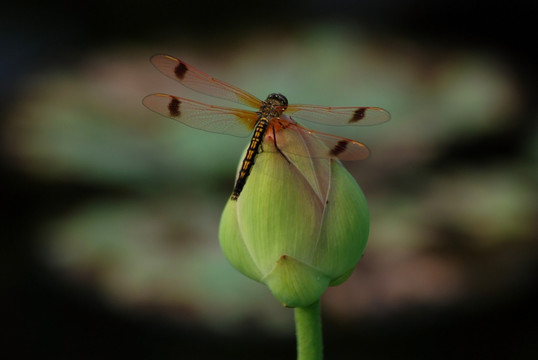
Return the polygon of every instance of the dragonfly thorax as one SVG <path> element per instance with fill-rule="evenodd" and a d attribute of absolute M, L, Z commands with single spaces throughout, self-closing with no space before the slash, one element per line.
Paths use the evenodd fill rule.
<path fill-rule="evenodd" d="M 284 95 L 277 93 L 272 93 L 267 96 L 266 100 L 262 102 L 262 105 L 259 112 L 266 113 L 276 113 L 276 116 L 280 115 L 281 113 L 285 111 L 288 105 L 288 100 Z"/>

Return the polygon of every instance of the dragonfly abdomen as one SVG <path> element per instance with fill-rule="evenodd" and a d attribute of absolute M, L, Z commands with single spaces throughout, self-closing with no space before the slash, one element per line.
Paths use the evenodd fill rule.
<path fill-rule="evenodd" d="M 243 160 L 239 173 L 231 198 L 231 200 L 237 200 L 244 186 L 254 164 L 255 158 L 259 152 L 262 143 L 269 123 L 268 117 L 260 117 L 257 123 L 251 140 L 244 159 Z"/>

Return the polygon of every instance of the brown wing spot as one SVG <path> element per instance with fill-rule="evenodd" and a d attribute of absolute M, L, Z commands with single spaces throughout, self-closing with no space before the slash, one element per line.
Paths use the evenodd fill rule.
<path fill-rule="evenodd" d="M 179 80 L 183 80 L 183 79 L 185 75 L 188 70 L 187 66 L 184 63 L 180 62 L 179 63 L 176 67 L 175 66 L 174 72 L 176 76 Z"/>
<path fill-rule="evenodd" d="M 350 119 L 349 123 L 352 123 L 357 122 L 365 117 L 365 113 L 366 109 L 365 107 L 360 107 L 353 113 L 353 117 Z"/>
<path fill-rule="evenodd" d="M 346 150 L 348 143 L 349 142 L 345 140 L 341 140 L 331 149 L 329 154 L 334 157 L 336 157 L 342 153 Z"/>
<path fill-rule="evenodd" d="M 174 117 L 178 117 L 181 113 L 179 109 L 180 105 L 181 102 L 176 98 L 174 97 L 172 97 L 170 102 L 168 106 L 168 108 L 170 116 Z"/>

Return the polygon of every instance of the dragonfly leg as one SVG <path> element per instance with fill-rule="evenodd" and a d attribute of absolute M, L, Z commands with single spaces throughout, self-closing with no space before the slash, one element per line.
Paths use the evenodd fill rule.
<path fill-rule="evenodd" d="M 291 164 L 290 160 L 287 157 L 280 149 L 277 144 L 276 139 L 276 134 L 275 129 L 276 128 L 272 127 L 273 137 L 273 141 L 274 145 L 277 150 L 284 158 L 290 164 Z"/>

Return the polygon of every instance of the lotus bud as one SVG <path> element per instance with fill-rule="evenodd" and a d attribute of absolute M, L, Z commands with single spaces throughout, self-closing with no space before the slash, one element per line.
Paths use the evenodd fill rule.
<path fill-rule="evenodd" d="M 337 159 L 325 157 L 309 157 L 302 154 L 295 155 L 276 151 L 270 141 L 264 141 L 263 151 L 256 158 L 256 162 L 242 192 L 237 200 L 229 200 L 222 214 L 219 232 L 220 244 L 226 258 L 235 268 L 246 276 L 266 285 L 277 299 L 286 307 L 305 307 L 317 301 L 328 287 L 340 284 L 348 278 L 361 257 L 367 242 L 369 230 L 369 214 L 365 197 L 355 180 Z"/>

